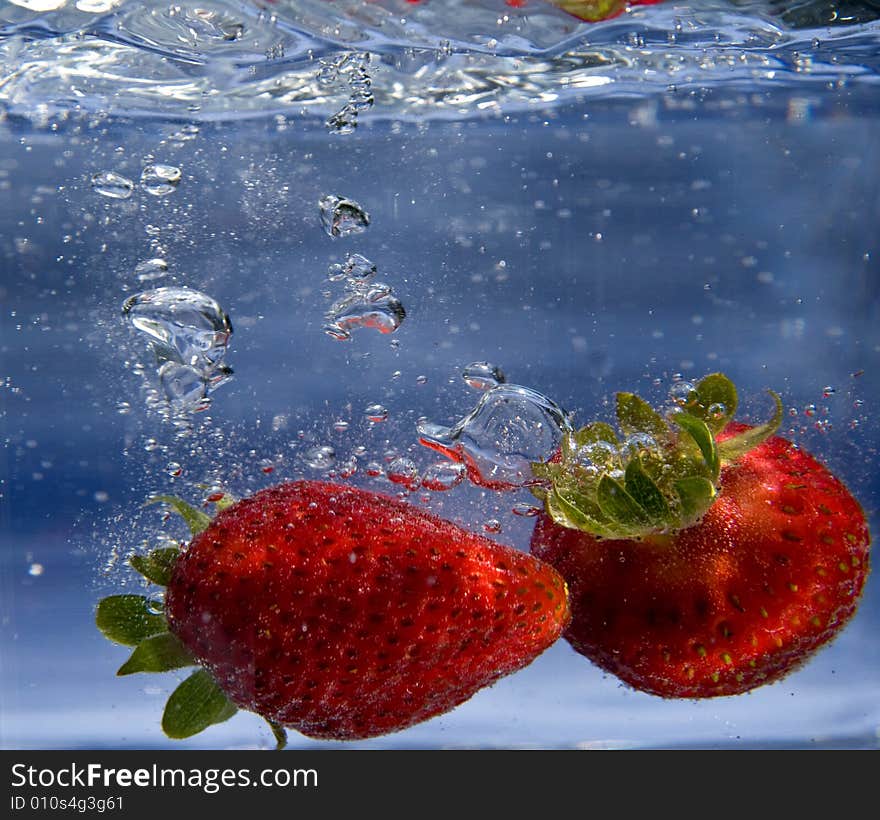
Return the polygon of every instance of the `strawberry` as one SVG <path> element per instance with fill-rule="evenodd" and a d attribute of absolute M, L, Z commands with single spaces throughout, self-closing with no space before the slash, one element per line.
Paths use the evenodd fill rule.
<path fill-rule="evenodd" d="M 482 688 L 530 663 L 560 636 L 569 618 L 565 585 L 555 570 L 530 555 L 490 541 L 396 499 L 355 488 L 319 482 L 298 481 L 269 488 L 237 503 L 215 497 L 222 509 L 214 520 L 176 500 L 164 498 L 186 515 L 197 535 L 180 555 L 149 555 L 132 563 L 150 579 L 168 584 L 163 615 L 150 627 L 121 673 L 156 670 L 162 663 L 142 664 L 135 656 L 161 633 L 172 650 L 170 668 L 197 663 L 203 668 L 182 695 L 172 694 L 162 724 L 171 737 L 186 736 L 230 716 L 238 706 L 266 717 L 281 743 L 285 726 L 315 738 L 350 740 L 394 732 L 453 709 Z M 112 626 L 99 607 L 98 622 L 108 637 L 119 640 Z"/>
<path fill-rule="evenodd" d="M 662 0 L 549 0 L 552 4 L 557 6 L 573 16 L 587 22 L 598 22 L 614 18 L 622 14 L 631 7 L 642 5 L 650 5 L 662 2 Z M 520 1 L 516 0 L 512 3 L 508 0 L 509 4 L 513 5 Z"/>
<path fill-rule="evenodd" d="M 869 569 L 869 533 L 862 509 L 843 484 L 813 457 L 774 433 L 782 414 L 778 400 L 775 420 L 756 429 L 730 422 L 737 401 L 733 385 L 718 373 L 698 383 L 673 421 L 680 431 L 678 435 L 632 394 L 618 394 L 618 416 L 632 446 L 612 464 L 610 427 L 584 428 L 564 447 L 558 465 L 536 465 L 549 482 L 541 492 L 548 511 L 537 520 L 531 543 L 532 553 L 556 567 L 569 584 L 572 620 L 564 636 L 574 649 L 636 689 L 664 697 L 697 698 L 738 694 L 783 677 L 833 638 L 854 615 Z M 598 452 L 588 466 L 582 451 L 593 446 Z"/>

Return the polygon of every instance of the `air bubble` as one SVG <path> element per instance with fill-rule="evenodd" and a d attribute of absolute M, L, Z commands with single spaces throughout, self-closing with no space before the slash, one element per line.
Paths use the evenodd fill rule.
<path fill-rule="evenodd" d="M 176 190 L 181 178 L 181 170 L 176 166 L 161 164 L 152 164 L 145 167 L 142 172 L 140 181 L 143 188 L 150 194 L 157 197 L 166 196 Z"/>
<path fill-rule="evenodd" d="M 385 422 L 388 418 L 388 411 L 382 404 L 371 404 L 365 409 L 364 414 L 368 421 L 375 423 Z"/>
<path fill-rule="evenodd" d="M 168 271 L 168 264 L 164 259 L 158 258 L 153 258 L 140 262 L 135 266 L 134 273 L 138 280 L 142 282 L 153 281 L 165 277 Z"/>
<path fill-rule="evenodd" d="M 404 457 L 397 457 L 389 465 L 387 471 L 387 478 L 393 483 L 401 485 L 410 490 L 414 490 L 418 488 L 421 480 L 418 469 L 412 460 Z"/>
<path fill-rule="evenodd" d="M 161 615 L 164 613 L 165 605 L 165 595 L 163 591 L 155 591 L 146 598 L 146 609 L 152 614 L 157 615 Z"/>
<path fill-rule="evenodd" d="M 720 420 L 724 418 L 727 412 L 727 407 L 722 403 L 718 402 L 712 404 L 707 408 L 707 412 L 710 419 L 715 420 Z"/>
<path fill-rule="evenodd" d="M 428 490 L 438 492 L 448 491 L 462 482 L 466 472 L 463 464 L 447 461 L 431 464 L 424 472 L 421 481 L 422 487 Z"/>
<path fill-rule="evenodd" d="M 335 195 L 326 195 L 319 200 L 319 204 L 321 220 L 325 233 L 334 238 L 362 233 L 370 224 L 370 216 L 356 201 Z"/>
<path fill-rule="evenodd" d="M 670 397 L 674 403 L 681 407 L 686 407 L 693 406 L 698 400 L 698 395 L 695 387 L 690 381 L 677 381 L 670 389 L 669 393 Z"/>
<path fill-rule="evenodd" d="M 531 462 L 546 460 L 558 449 L 564 435 L 570 434 L 571 430 L 566 413 L 549 398 L 529 388 L 511 384 L 502 385 L 485 392 L 474 410 L 450 429 L 422 420 L 418 424 L 420 443 L 440 452 L 454 461 L 465 464 L 471 482 L 496 489 L 509 489 L 532 481 Z"/>
<path fill-rule="evenodd" d="M 303 459 L 307 466 L 319 470 L 325 470 L 331 467 L 335 460 L 336 454 L 334 448 L 328 445 L 319 445 L 309 448 L 303 455 Z"/>
<path fill-rule="evenodd" d="M 474 362 L 465 367 L 461 375 L 465 382 L 473 389 L 485 391 L 490 390 L 506 382 L 506 377 L 500 367 L 489 362 L 482 361 L 480 362 Z"/>
<path fill-rule="evenodd" d="M 522 517 L 535 517 L 541 514 L 542 509 L 526 502 L 519 502 L 513 506 L 512 510 L 513 514 Z"/>
<path fill-rule="evenodd" d="M 103 196 L 114 199 L 127 199 L 132 195 L 134 188 L 134 183 L 129 179 L 121 175 L 111 171 L 103 171 L 93 175 L 91 179 L 91 187 L 97 193 Z"/>
<path fill-rule="evenodd" d="M 181 364 L 177 362 L 167 361 L 158 370 L 159 381 L 166 398 L 172 405 L 197 411 L 206 409 L 211 400 L 207 398 L 208 382 L 202 371 L 189 365 Z"/>
<path fill-rule="evenodd" d="M 122 312 L 135 328 L 148 336 L 160 362 L 168 360 L 200 368 L 216 365 L 224 358 L 232 331 L 231 322 L 218 303 L 208 295 L 188 288 L 163 287 L 133 295 L 124 302 Z"/>

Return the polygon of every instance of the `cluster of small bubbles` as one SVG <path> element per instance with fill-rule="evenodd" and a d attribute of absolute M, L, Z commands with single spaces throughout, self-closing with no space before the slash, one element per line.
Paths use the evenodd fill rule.
<path fill-rule="evenodd" d="M 206 409 L 210 402 L 208 395 L 229 379 L 233 371 L 223 363 L 233 328 L 229 318 L 217 302 L 205 294 L 185 288 L 163 287 L 135 294 L 124 302 L 122 312 L 134 328 L 147 336 L 158 365 L 157 376 L 166 401 L 173 413 L 197 412 Z"/>
<path fill-rule="evenodd" d="M 698 401 L 698 395 L 695 386 L 689 381 L 682 380 L 674 383 L 671 387 L 669 393 L 671 400 L 680 407 L 686 408 L 695 405 Z"/>
<path fill-rule="evenodd" d="M 129 179 L 113 171 L 103 171 L 93 175 L 91 179 L 91 187 L 97 193 L 103 196 L 113 199 L 128 199 L 132 194 L 134 190 L 134 183 Z"/>
<path fill-rule="evenodd" d="M 472 389 L 486 391 L 490 390 L 502 384 L 506 383 L 506 376 L 500 367 L 489 362 L 482 361 L 480 362 L 473 362 L 464 368 L 461 375 L 463 379 Z"/>
<path fill-rule="evenodd" d="M 164 164 L 150 164 L 143 169 L 140 180 L 141 185 L 147 193 L 157 197 L 167 196 L 175 191 L 181 179 L 181 169 L 175 166 Z"/>
<path fill-rule="evenodd" d="M 602 440 L 592 442 L 588 442 L 576 448 L 574 452 L 574 460 L 576 464 L 591 474 L 596 474 L 600 472 L 615 468 L 620 464 L 621 452 L 613 443 Z M 654 444 L 653 439 L 650 440 Z"/>
<path fill-rule="evenodd" d="M 359 203 L 348 198 L 332 194 L 322 196 L 318 203 L 322 225 L 326 234 L 332 238 L 336 238 L 364 232 L 370 223 L 370 216 Z"/>
<path fill-rule="evenodd" d="M 402 486 L 411 491 L 417 489 L 420 485 L 421 479 L 418 468 L 412 460 L 403 456 L 393 459 L 388 466 L 386 475 L 389 481 Z"/>
<path fill-rule="evenodd" d="M 164 259 L 158 258 L 152 258 L 139 262 L 134 269 L 134 273 L 138 280 L 142 282 L 153 281 L 165 277 L 168 271 L 168 264 Z"/>
<path fill-rule="evenodd" d="M 542 509 L 526 502 L 519 502 L 512 507 L 512 514 L 522 517 L 535 517 L 541 514 Z"/>
<path fill-rule="evenodd" d="M 620 450 L 621 455 L 629 459 L 654 455 L 657 451 L 657 442 L 653 437 L 646 433 L 634 433 L 626 438 L 622 444 Z"/>
<path fill-rule="evenodd" d="M 501 522 L 497 519 L 490 519 L 485 521 L 483 525 L 483 529 L 486 533 L 493 534 L 497 534 L 502 531 L 502 527 Z"/>
<path fill-rule="evenodd" d="M 307 449 L 302 456 L 304 462 L 308 467 L 318 470 L 325 470 L 330 468 L 333 464 L 336 457 L 336 453 L 334 448 L 328 445 L 317 445 Z"/>
<path fill-rule="evenodd" d="M 370 53 L 364 52 L 347 52 L 321 61 L 316 78 L 320 86 L 330 89 L 341 84 L 345 84 L 349 93 L 348 99 L 341 109 L 329 117 L 325 124 L 330 131 L 339 134 L 349 134 L 357 127 L 359 115 L 373 106 L 374 100 L 372 89 L 372 79 L 369 72 Z"/>
<path fill-rule="evenodd" d="M 462 482 L 466 472 L 464 465 L 456 462 L 444 461 L 429 465 L 425 470 L 421 478 L 421 484 L 424 489 L 437 492 L 448 491 Z"/>
<path fill-rule="evenodd" d="M 529 388 L 511 384 L 502 384 L 484 393 L 474 410 L 450 429 L 421 419 L 417 426 L 421 443 L 458 462 L 466 462 L 474 473 L 470 476 L 479 483 L 498 487 L 520 486 L 532 479 L 531 462 L 547 460 L 558 448 L 564 436 L 570 435 L 571 429 L 567 414 L 549 398 Z"/>

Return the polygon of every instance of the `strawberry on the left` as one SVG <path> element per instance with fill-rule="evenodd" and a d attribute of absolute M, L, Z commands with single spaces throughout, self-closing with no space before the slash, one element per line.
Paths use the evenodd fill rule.
<path fill-rule="evenodd" d="M 167 548 L 131 558 L 131 565 L 152 582 L 167 587 L 163 606 L 152 606 L 144 595 L 115 595 L 98 603 L 96 624 L 109 639 L 135 648 L 118 673 L 157 672 L 200 665 L 169 697 L 161 725 L 170 738 L 184 738 L 231 717 L 239 707 L 257 713 L 269 722 L 281 747 L 287 726 L 313 738 L 348 740 L 372 737 L 398 731 L 453 709 L 496 680 L 526 666 L 560 637 L 570 618 L 565 581 L 551 566 L 525 553 L 491 541 L 397 499 L 356 488 L 314 481 L 297 481 L 265 489 L 242 501 L 214 497 L 219 512 L 214 519 L 174 497 L 159 497 L 183 515 L 195 537 L 185 549 Z"/>

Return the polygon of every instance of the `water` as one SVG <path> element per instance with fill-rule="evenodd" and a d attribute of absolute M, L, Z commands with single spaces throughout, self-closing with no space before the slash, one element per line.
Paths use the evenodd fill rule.
<path fill-rule="evenodd" d="M 473 483 L 466 468 L 419 442 L 427 423 L 451 431 L 499 388 L 536 391 L 576 425 L 609 416 L 615 390 L 637 390 L 660 405 L 687 400 L 687 383 L 721 369 L 741 386 L 744 419 L 767 419 L 771 387 L 785 403 L 784 433 L 823 459 L 859 498 L 877 532 L 878 483 L 880 128 L 877 106 L 878 9 L 874 3 L 666 3 L 591 26 L 537 0 L 518 10 L 493 0 L 401 2 L 24 3 L 0 9 L 0 301 L 0 378 L 4 442 L 0 618 L 0 744 L 7 747 L 178 747 L 271 745 L 269 731 L 245 714 L 183 744 L 163 738 L 158 719 L 176 675 L 114 677 L 126 653 L 93 628 L 93 605 L 103 594 L 141 589 L 125 562 L 130 553 L 186 538 L 180 523 L 144 501 L 159 492 L 200 500 L 229 489 L 240 496 L 285 479 L 326 477 L 396 494 L 496 540 L 526 549 L 534 523 L 535 498 L 524 487 L 503 492 Z M 791 677 L 743 696 L 694 703 L 665 701 L 627 690 L 559 642 L 534 663 L 444 717 L 362 746 L 646 746 L 829 745 L 875 747 L 880 725 L 880 590 L 871 577 L 857 616 L 837 640 Z M 337 225 L 356 228 L 330 237 L 319 204 L 329 194 L 357 204 Z M 505 458 L 539 441 L 510 416 Z M 133 307 L 159 291 L 161 310 L 133 322 Z"/>

